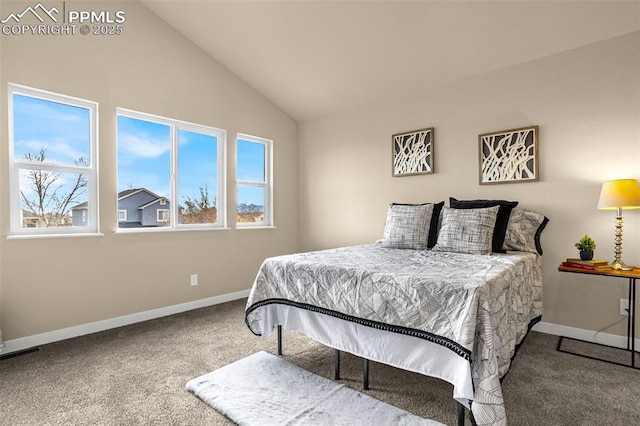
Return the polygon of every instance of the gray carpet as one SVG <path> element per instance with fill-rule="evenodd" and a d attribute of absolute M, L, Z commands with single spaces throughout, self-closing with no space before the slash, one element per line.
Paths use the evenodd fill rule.
<path fill-rule="evenodd" d="M 0 361 L 0 425 L 227 425 L 231 423 L 184 388 L 187 381 L 261 350 L 275 353 L 275 335 L 264 341 L 250 333 L 244 323 L 245 300 L 240 300 L 43 346 L 40 351 Z M 640 371 L 556 352 L 557 337 L 532 331 L 521 349 L 503 383 L 509 425 L 619 425 L 640 424 Z M 371 390 L 364 393 L 420 416 L 455 425 L 455 402 L 451 399 L 452 387 L 445 382 L 371 362 Z M 331 378 L 333 373 L 333 352 L 300 334 L 284 332 L 284 347 L 286 359 L 317 374 Z M 342 354 L 342 382 L 362 392 L 362 360 L 348 354 Z"/>

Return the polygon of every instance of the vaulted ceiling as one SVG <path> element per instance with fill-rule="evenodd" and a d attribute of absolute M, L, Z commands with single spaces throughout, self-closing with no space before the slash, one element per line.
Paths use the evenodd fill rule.
<path fill-rule="evenodd" d="M 304 121 L 373 102 L 379 102 L 568 50 L 632 32 L 640 30 L 640 1 L 345 1 L 288 1 L 140 0 L 145 6 L 243 80 L 297 120 Z"/>

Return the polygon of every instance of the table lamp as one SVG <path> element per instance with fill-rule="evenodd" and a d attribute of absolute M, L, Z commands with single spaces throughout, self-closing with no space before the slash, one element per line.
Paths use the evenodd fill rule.
<path fill-rule="evenodd" d="M 615 238 L 615 259 L 608 264 L 615 270 L 632 270 L 633 266 L 628 266 L 621 260 L 622 246 L 622 209 L 640 209 L 640 186 L 636 179 L 621 179 L 604 182 L 603 183 L 597 209 L 612 210 L 617 210 Z"/>

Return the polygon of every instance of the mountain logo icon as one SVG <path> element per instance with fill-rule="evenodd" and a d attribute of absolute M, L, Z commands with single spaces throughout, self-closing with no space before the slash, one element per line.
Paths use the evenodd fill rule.
<path fill-rule="evenodd" d="M 55 6 L 48 10 L 47 8 L 42 5 L 42 3 L 38 3 L 35 7 L 28 6 L 23 12 L 18 14 L 14 13 L 10 13 L 4 20 L 0 21 L 0 23 L 5 24 L 12 20 L 16 23 L 19 23 L 26 15 L 30 14 L 36 17 L 41 23 L 45 22 L 44 16 L 50 18 L 54 23 L 58 22 L 57 18 L 53 15 L 59 13 L 58 9 Z"/>

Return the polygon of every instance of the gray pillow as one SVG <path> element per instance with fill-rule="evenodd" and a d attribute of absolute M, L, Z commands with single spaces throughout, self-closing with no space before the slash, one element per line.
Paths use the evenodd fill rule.
<path fill-rule="evenodd" d="M 518 207 L 516 207 L 511 212 L 505 236 L 503 249 L 507 250 L 529 252 L 543 254 L 540 240 L 540 236 L 546 225 L 549 219 L 537 212 Z"/>
<path fill-rule="evenodd" d="M 475 254 L 489 254 L 492 250 L 492 239 L 499 207 L 497 205 L 492 207 L 475 209 L 457 209 L 444 207 L 442 214 L 442 224 L 439 233 L 437 243 L 432 251 L 441 251 Z"/>
<path fill-rule="evenodd" d="M 383 239 L 379 241 L 383 247 L 388 248 L 413 249 L 418 249 L 422 250 L 427 248 L 430 224 L 434 204 L 412 205 L 393 204 L 389 206 L 384 230 Z"/>

